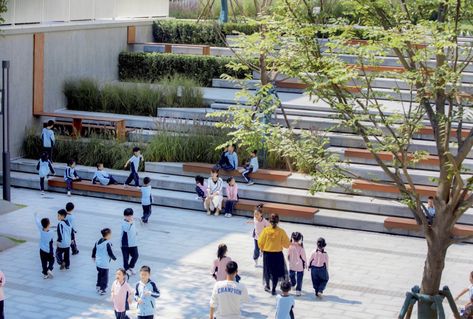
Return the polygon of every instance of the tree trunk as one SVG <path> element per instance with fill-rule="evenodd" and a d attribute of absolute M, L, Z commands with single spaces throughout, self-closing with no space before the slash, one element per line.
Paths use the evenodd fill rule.
<path fill-rule="evenodd" d="M 442 274 L 445 264 L 445 259 L 447 250 L 450 244 L 447 236 L 441 236 L 449 231 L 444 232 L 436 232 L 433 234 L 426 235 L 428 249 L 427 256 L 425 261 L 424 270 L 421 287 L 421 293 L 432 296 L 436 295 L 439 293 Z M 437 312 L 433 304 L 419 301 L 418 308 L 418 319 L 437 319 Z"/>

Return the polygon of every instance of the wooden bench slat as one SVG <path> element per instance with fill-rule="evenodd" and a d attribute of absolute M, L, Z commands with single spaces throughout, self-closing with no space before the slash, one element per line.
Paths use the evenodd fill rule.
<path fill-rule="evenodd" d="M 244 210 L 249 211 L 253 211 L 258 204 L 263 203 L 263 213 L 276 213 L 283 216 L 292 216 L 306 218 L 313 218 L 314 214 L 318 213 L 318 209 L 313 207 L 305 207 L 301 206 L 284 204 L 276 203 L 267 203 L 259 201 L 250 200 L 244 199 L 240 199 L 236 205 L 236 209 Z"/>
<path fill-rule="evenodd" d="M 73 183 L 73 189 L 77 190 L 94 192 L 114 194 L 123 196 L 140 197 L 141 193 L 139 189 L 134 187 L 126 187 L 126 188 L 122 185 L 109 185 L 105 186 L 100 184 L 94 184 L 89 180 L 84 180 Z M 66 188 L 66 183 L 63 178 L 57 177 L 48 179 L 48 185 L 52 187 L 59 187 Z"/>
<path fill-rule="evenodd" d="M 380 183 L 368 181 L 360 179 L 352 179 L 352 189 L 361 190 L 380 192 L 393 193 L 400 193 L 398 187 L 394 184 L 388 183 Z M 416 185 L 415 184 L 415 188 L 418 193 L 423 196 L 436 196 L 437 188 L 432 186 Z M 406 188 L 410 190 L 410 186 L 406 184 Z"/>
<path fill-rule="evenodd" d="M 71 114 L 51 113 L 43 112 L 39 114 L 36 115 L 40 116 L 62 118 L 78 119 L 85 120 L 98 121 L 105 122 L 121 122 L 126 120 L 119 118 L 95 116 L 83 115 Z"/>
<path fill-rule="evenodd" d="M 362 65 L 364 66 L 352 64 L 347 64 L 347 67 L 350 68 L 367 72 L 389 72 L 402 73 L 406 71 L 407 70 L 403 67 L 398 66 L 370 65 Z"/>
<path fill-rule="evenodd" d="M 374 157 L 369 150 L 365 149 L 361 149 L 347 148 L 344 153 L 345 157 L 353 157 L 369 159 L 374 159 Z M 434 166 L 439 165 L 439 160 L 438 156 L 430 155 L 423 159 L 418 162 L 419 164 L 430 165 Z M 394 157 L 392 153 L 388 152 L 378 152 L 379 157 L 384 161 L 393 161 Z M 413 158 L 412 153 L 407 156 L 411 159 Z"/>
<path fill-rule="evenodd" d="M 433 129 L 432 127 L 422 127 L 418 132 L 419 134 L 426 135 L 432 135 L 434 134 Z M 468 129 L 462 129 L 461 132 L 461 136 L 464 138 L 468 137 L 470 130 Z M 457 131 L 457 129 L 456 128 L 452 128 L 451 131 L 451 136 L 456 137 Z"/>
<path fill-rule="evenodd" d="M 402 229 L 410 231 L 421 231 L 421 226 L 417 224 L 416 220 L 411 218 L 391 217 L 387 217 L 384 221 L 384 227 L 388 229 Z M 473 226 L 468 225 L 456 224 L 453 230 L 453 235 L 458 236 L 469 236 L 473 235 Z"/>
<path fill-rule="evenodd" d="M 257 179 L 261 179 L 277 181 L 285 181 L 292 173 L 288 171 L 286 171 L 260 169 L 255 173 L 250 174 L 251 178 Z M 214 165 L 206 163 L 183 163 L 183 170 L 187 172 L 200 173 L 209 173 L 214 166 Z M 232 171 L 220 170 L 221 175 L 226 176 L 241 176 L 241 173 L 239 171 L 235 170 Z"/>

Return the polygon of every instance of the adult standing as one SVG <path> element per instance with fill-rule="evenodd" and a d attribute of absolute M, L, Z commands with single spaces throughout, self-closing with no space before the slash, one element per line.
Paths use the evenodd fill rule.
<path fill-rule="evenodd" d="M 284 248 L 288 248 L 290 244 L 289 238 L 284 230 L 278 226 L 279 220 L 279 216 L 276 214 L 272 214 L 269 221 L 272 226 L 264 228 L 258 239 L 258 245 L 263 254 L 263 277 L 265 285 L 265 291 L 269 292 L 271 291 L 273 295 L 276 295 L 276 288 L 279 280 L 287 278 L 287 268 L 285 262 L 283 251 Z M 270 290 L 270 280 L 272 282 L 272 286 Z"/>
<path fill-rule="evenodd" d="M 215 283 L 210 301 L 210 319 L 241 319 L 241 304 L 248 301 L 248 292 L 245 285 L 237 282 L 235 279 L 238 273 L 238 266 L 236 262 L 231 261 L 226 264 L 226 280 L 217 282 Z"/>

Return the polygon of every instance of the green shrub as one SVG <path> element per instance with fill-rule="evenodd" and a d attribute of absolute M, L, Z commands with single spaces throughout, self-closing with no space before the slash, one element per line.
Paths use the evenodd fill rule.
<path fill-rule="evenodd" d="M 202 21 L 198 22 L 194 20 L 158 20 L 153 23 L 153 35 L 156 42 L 163 43 L 196 44 L 218 46 L 225 46 L 225 35 L 233 34 L 235 31 L 247 34 L 252 34 L 258 31 L 258 24 L 249 22 L 245 23 L 228 22 L 230 23 L 220 24 L 214 21 Z"/>
<path fill-rule="evenodd" d="M 136 52 L 122 52 L 119 56 L 119 77 L 121 81 L 129 80 L 148 81 L 152 82 L 171 77 L 176 74 L 184 75 L 189 78 L 193 79 L 205 86 L 211 86 L 213 78 L 218 78 L 225 73 L 237 78 L 245 78 L 245 72 L 241 71 L 235 72 L 226 65 L 237 59 L 230 57 L 202 56 L 196 55 L 150 53 Z"/>
<path fill-rule="evenodd" d="M 144 83 L 134 83 L 128 84 L 118 83 L 106 84 L 101 90 L 93 80 L 86 79 L 74 80 L 68 80 L 65 85 L 64 91 L 67 99 L 67 108 L 70 109 L 86 111 L 95 111 L 122 114 L 156 116 L 158 107 L 204 107 L 203 96 L 199 82 L 180 76 L 174 76 L 169 79 L 164 79 L 159 83 L 160 87 Z M 94 83 L 96 89 L 90 90 L 91 83 Z M 85 102 L 81 101 L 80 98 L 84 98 Z M 182 96 L 178 95 L 181 90 Z"/>

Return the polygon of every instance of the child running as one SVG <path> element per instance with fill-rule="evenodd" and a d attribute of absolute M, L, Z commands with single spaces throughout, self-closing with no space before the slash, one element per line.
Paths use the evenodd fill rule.
<path fill-rule="evenodd" d="M 81 179 L 75 170 L 76 163 L 75 160 L 70 160 L 67 165 L 64 176 L 64 179 L 66 182 L 67 195 L 71 197 L 71 191 L 73 184 L 74 181 L 80 181 Z"/>
<path fill-rule="evenodd" d="M 160 293 L 156 285 L 150 278 L 150 267 L 146 266 L 142 266 L 140 270 L 140 281 L 136 285 L 135 290 L 135 294 L 134 298 L 137 303 L 138 319 L 153 319 L 155 311 L 155 299 L 159 297 Z"/>
<path fill-rule="evenodd" d="M 60 263 L 60 270 L 68 270 L 70 266 L 70 250 L 72 234 L 72 228 L 70 224 L 66 219 L 67 213 L 65 209 L 60 209 L 57 216 L 59 222 L 57 228 L 57 251 L 56 256 L 58 256 L 58 263 Z"/>
<path fill-rule="evenodd" d="M 130 174 L 125 182 L 124 186 L 129 186 L 129 185 L 133 180 L 134 182 L 136 187 L 139 187 L 139 177 L 138 172 L 140 164 L 140 161 L 144 161 L 142 154 L 141 156 L 141 151 L 139 147 L 134 147 L 133 149 L 133 153 L 132 157 L 128 160 L 124 166 L 125 169 L 129 164 L 130 166 Z"/>
<path fill-rule="evenodd" d="M 312 253 L 309 260 L 309 268 L 311 272 L 311 277 L 316 297 L 321 298 L 329 279 L 328 268 L 328 255 L 324 248 L 326 247 L 326 242 L 324 238 L 319 238 L 317 241 L 317 248 Z"/>
<path fill-rule="evenodd" d="M 68 202 L 65 207 L 67 214 L 66 219 L 69 223 L 72 228 L 71 237 L 71 249 L 72 255 L 76 255 L 80 253 L 77 247 L 76 236 L 77 230 L 75 220 L 75 215 L 73 215 L 73 212 L 75 208 L 74 204 L 72 202 Z"/>
<path fill-rule="evenodd" d="M 216 217 L 219 215 L 222 208 L 223 195 L 222 191 L 223 185 L 223 180 L 219 177 L 219 173 L 218 169 L 211 169 L 211 175 L 208 180 L 207 187 L 208 187 L 207 191 L 208 195 L 205 201 L 205 205 L 207 208 L 207 215 L 211 215 L 214 211 Z"/>
<path fill-rule="evenodd" d="M 50 279 L 54 277 L 52 272 L 54 265 L 53 237 L 53 233 L 50 229 L 50 220 L 47 218 L 43 218 L 40 220 L 35 212 L 35 221 L 40 234 L 39 249 L 40 247 L 40 258 L 41 262 L 43 279 Z"/>
<path fill-rule="evenodd" d="M 92 253 L 92 257 L 95 262 L 97 270 L 97 279 L 96 286 L 97 292 L 101 295 L 105 295 L 108 282 L 108 277 L 110 262 L 112 260 L 116 260 L 115 256 L 112 249 L 112 245 L 110 241 L 111 235 L 111 231 L 108 227 L 101 230 L 102 238 L 97 241 L 94 246 Z"/>
<path fill-rule="evenodd" d="M 133 290 L 126 280 L 126 274 L 125 269 L 119 268 L 116 272 L 116 279 L 113 283 L 111 289 L 111 297 L 113 304 L 115 316 L 116 319 L 128 319 L 130 318 L 126 315 L 126 311 L 129 310 L 129 306 L 132 302 L 133 298 Z"/>
<path fill-rule="evenodd" d="M 291 283 L 287 281 L 284 281 L 280 283 L 281 294 L 276 297 L 276 312 L 275 319 L 295 319 L 293 309 L 295 305 L 295 301 L 293 297 L 289 295 L 291 288 Z"/>
<path fill-rule="evenodd" d="M 293 232 L 291 236 L 291 244 L 288 251 L 289 270 L 291 285 L 296 288 L 296 296 L 301 296 L 302 285 L 303 281 L 304 270 L 307 262 L 306 255 L 303 245 L 303 235 L 298 232 Z"/>
<path fill-rule="evenodd" d="M 141 202 L 143 210 L 143 215 L 141 219 L 142 222 L 146 224 L 152 212 L 152 193 L 151 180 L 148 176 L 143 179 L 144 184 L 140 189 L 142 197 L 141 198 Z"/>
<path fill-rule="evenodd" d="M 136 225 L 135 225 L 133 216 L 134 212 L 131 208 L 126 208 L 124 211 L 124 219 L 121 226 L 121 252 L 122 250 L 124 268 L 127 274 L 130 276 L 135 274 L 134 268 L 138 259 L 137 234 Z"/>
<path fill-rule="evenodd" d="M 113 176 L 104 170 L 104 164 L 100 162 L 95 165 L 97 169 L 92 179 L 92 183 L 95 184 L 98 182 L 102 185 L 106 186 L 107 185 L 111 185 L 118 184 L 118 183 Z"/>
<path fill-rule="evenodd" d="M 269 226 L 270 224 L 263 216 L 263 204 L 258 204 L 260 205 L 257 205 L 254 211 L 254 216 L 253 221 L 249 221 L 248 223 L 252 223 L 254 224 L 254 228 L 252 234 L 252 236 L 254 240 L 254 247 L 253 258 L 256 268 L 258 265 L 258 260 L 261 255 L 262 257 L 258 244 L 258 239 L 264 228 Z"/>
<path fill-rule="evenodd" d="M 242 175 L 248 185 L 253 185 L 254 183 L 250 177 L 248 176 L 252 173 L 254 173 L 259 169 L 259 165 L 257 155 L 257 150 L 252 150 L 251 155 L 249 162 L 245 165 L 245 169 L 242 173 Z"/>
<path fill-rule="evenodd" d="M 49 159 L 49 156 L 47 152 L 43 152 L 37 164 L 36 168 L 38 171 L 40 179 L 40 187 L 41 195 L 44 195 L 44 182 L 48 175 L 55 175 L 55 171 L 52 165 L 52 163 Z"/>
<path fill-rule="evenodd" d="M 53 120 L 49 120 L 46 125 L 47 126 L 42 129 L 42 134 L 41 134 L 43 150 L 45 152 L 48 154 L 48 157 L 52 162 L 53 158 L 53 151 L 55 143 L 55 135 L 53 130 L 54 124 L 55 124 Z"/>
<path fill-rule="evenodd" d="M 217 281 L 225 280 L 227 274 L 226 273 L 226 266 L 228 262 L 232 261 L 232 259 L 231 258 L 226 256 L 226 255 L 228 251 L 227 246 L 224 244 L 220 244 L 218 247 L 217 255 L 217 259 L 214 260 L 212 268 L 212 277 Z"/>
<path fill-rule="evenodd" d="M 232 177 L 227 178 L 227 183 L 226 192 L 227 198 L 225 202 L 225 217 L 232 217 L 235 205 L 237 204 L 239 198 L 238 195 L 238 186 L 235 181 L 236 180 Z"/>

